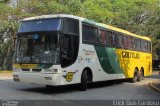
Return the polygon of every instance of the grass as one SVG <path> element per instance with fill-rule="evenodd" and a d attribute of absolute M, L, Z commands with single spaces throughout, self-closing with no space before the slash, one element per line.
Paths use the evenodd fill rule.
<path fill-rule="evenodd" d="M 12 73 L 12 71 L 10 70 L 0 70 L 0 73 Z"/>

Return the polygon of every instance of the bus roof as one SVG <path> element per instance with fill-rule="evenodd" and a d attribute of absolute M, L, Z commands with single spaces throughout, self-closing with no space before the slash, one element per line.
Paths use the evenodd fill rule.
<path fill-rule="evenodd" d="M 27 21 L 32 20 L 43 19 L 52 18 L 65 17 L 77 19 L 80 20 L 78 19 L 82 19 L 82 17 L 74 16 L 75 15 L 63 14 L 55 14 L 53 15 L 44 15 L 32 17 L 26 18 L 25 18 L 21 21 Z"/>
<path fill-rule="evenodd" d="M 80 20 L 87 23 L 93 24 L 93 25 L 109 29 L 110 30 L 116 31 L 124 34 L 139 38 L 150 41 L 152 40 L 148 37 L 138 35 L 130 32 L 126 30 L 121 29 L 116 27 L 113 27 L 113 26 L 101 23 L 98 23 L 94 21 L 89 20 L 85 18 L 77 16 L 66 14 L 55 14 L 53 15 L 44 15 L 32 17 L 26 18 L 21 21 L 25 21 L 34 20 L 40 19 L 55 18 L 62 17 L 66 17 Z"/>

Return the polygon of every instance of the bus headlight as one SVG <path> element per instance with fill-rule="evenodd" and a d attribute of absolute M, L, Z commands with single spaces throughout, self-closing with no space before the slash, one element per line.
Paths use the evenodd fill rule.
<path fill-rule="evenodd" d="M 45 72 L 57 73 L 58 71 L 58 69 L 44 69 L 44 73 Z"/>
<path fill-rule="evenodd" d="M 19 72 L 21 70 L 18 68 L 13 68 L 14 73 L 15 72 Z"/>

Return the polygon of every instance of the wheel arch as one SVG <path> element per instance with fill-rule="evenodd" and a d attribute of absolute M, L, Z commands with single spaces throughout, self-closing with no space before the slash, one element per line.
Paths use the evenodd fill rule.
<path fill-rule="evenodd" d="M 138 74 L 139 70 L 138 66 L 137 68 L 136 66 L 134 69 L 133 75 L 136 74 Z"/>
<path fill-rule="evenodd" d="M 85 67 L 82 72 L 85 70 L 87 70 L 87 73 L 88 81 L 91 81 L 92 83 L 93 79 L 93 73 L 91 69 L 92 68 L 86 67 Z M 82 74 L 81 73 L 81 75 L 82 75 Z"/>
<path fill-rule="evenodd" d="M 144 74 L 144 68 L 142 66 L 140 70 L 141 71 L 143 72 L 143 76 Z"/>
<path fill-rule="evenodd" d="M 141 67 L 142 71 L 144 71 L 144 69 L 145 68 Z"/>

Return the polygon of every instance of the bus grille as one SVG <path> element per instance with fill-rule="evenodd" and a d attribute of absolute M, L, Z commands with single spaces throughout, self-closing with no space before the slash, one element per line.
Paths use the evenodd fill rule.
<path fill-rule="evenodd" d="M 38 72 L 42 71 L 42 69 L 32 69 L 32 72 Z"/>
<path fill-rule="evenodd" d="M 20 69 L 23 71 L 30 71 L 30 69 L 22 68 Z"/>

